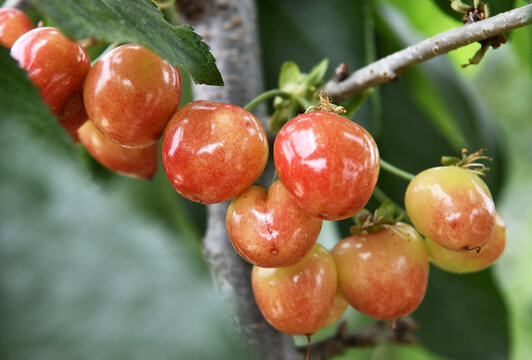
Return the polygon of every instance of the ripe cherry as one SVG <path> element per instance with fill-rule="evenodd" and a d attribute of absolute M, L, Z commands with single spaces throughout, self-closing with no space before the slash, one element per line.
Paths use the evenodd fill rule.
<path fill-rule="evenodd" d="M 346 311 L 348 306 L 349 305 L 347 301 L 341 293 L 340 288 L 338 287 L 334 298 L 333 305 L 323 326 L 324 327 L 331 325 L 338 321 Z"/>
<path fill-rule="evenodd" d="M 268 156 L 268 144 L 265 132 L 258 120 L 249 112 L 235 105 L 202 100 L 192 102 L 180 108 L 171 119 L 165 130 L 162 145 L 162 162 L 167 176 L 176 191 L 188 199 L 206 204 L 221 202 L 232 198 L 244 191 L 258 178 L 264 169 Z"/>
<path fill-rule="evenodd" d="M 17 9 L 7 8 L 2 8 L 0 11 L 0 45 L 4 46 L 10 49 L 17 39 L 24 34 L 34 28 L 32 21 L 27 16 L 25 13 Z"/>
<path fill-rule="evenodd" d="M 311 251 L 297 264 L 289 267 L 279 268 L 263 268 L 254 266 L 252 272 L 252 287 L 257 305 L 268 322 L 278 330 L 287 334 L 298 335 L 311 335 L 318 331 L 324 324 L 332 306 L 336 291 L 337 277 L 336 265 L 330 253 L 319 244 L 315 244 Z"/>
<path fill-rule="evenodd" d="M 414 226 L 418 229 L 420 233 L 449 249 L 458 251 L 475 250 L 484 246 L 492 238 L 495 226 L 495 207 L 488 188 L 482 180 L 475 174 L 463 168 L 455 166 L 446 166 L 428 169 L 418 174 L 409 184 L 405 194 L 405 202 L 406 210 Z"/>
<path fill-rule="evenodd" d="M 383 320 L 389 320 L 408 315 L 416 309 L 424 297 L 428 279 L 429 263 L 427 250 L 423 240 L 414 228 L 404 223 L 396 223 L 394 231 L 384 229 L 366 234 L 357 234 L 344 239 L 336 245 L 332 252 L 338 268 L 338 272 L 340 291 L 350 305 L 362 313 L 373 318 Z"/>
<path fill-rule="evenodd" d="M 153 144 L 144 148 L 131 148 L 122 146 L 105 137 L 94 125 L 91 121 L 86 121 L 85 124 L 78 129 L 78 134 L 80 141 L 94 158 L 109 169 L 123 175 L 142 178 L 151 179 L 156 172 L 158 163 L 158 144 Z"/>
<path fill-rule="evenodd" d="M 491 265 L 501 256 L 504 251 L 506 243 L 506 238 L 505 223 L 500 215 L 496 213 L 495 231 L 493 236 L 489 242 L 478 251 L 456 251 L 450 250 L 442 246 L 426 237 L 426 243 L 432 263 L 436 266 L 444 270 L 455 273 L 469 273 L 483 270 Z"/>
<path fill-rule="evenodd" d="M 319 111 L 302 114 L 289 121 L 279 132 L 274 145 L 274 156 L 275 166 L 279 177 L 283 182 L 294 200 L 304 211 L 318 218 L 329 220 L 337 220 L 351 217 L 362 209 L 369 199 L 376 185 L 380 164 L 377 146 L 370 134 L 359 125 L 334 113 Z"/>
<path fill-rule="evenodd" d="M 284 267 L 293 265 L 300 261 L 311 249 L 316 241 L 320 232 L 322 221 L 303 212 L 293 201 L 281 181 L 275 181 L 268 190 L 258 186 L 253 186 L 235 198 L 228 207 L 226 218 L 227 230 L 232 243 L 238 253 L 249 262 L 255 265 L 263 267 Z"/>
<path fill-rule="evenodd" d="M 59 115 L 59 122 L 64 129 L 65 129 L 72 139 L 74 143 L 78 143 L 79 139 L 77 131 L 88 119 L 88 116 L 84 107 L 82 89 L 80 88 L 67 102 Z"/>
<path fill-rule="evenodd" d="M 130 44 L 121 46 L 112 50 L 101 58 L 91 69 L 87 76 L 84 86 L 84 99 L 87 112 L 96 127 L 105 135 L 120 144 L 132 147 L 144 147 L 153 144 L 160 138 L 169 119 L 177 109 L 180 102 L 181 92 L 181 84 L 179 70 L 149 50 L 139 45 Z"/>
<path fill-rule="evenodd" d="M 90 67 L 90 60 L 86 50 L 66 37 L 58 29 L 47 27 L 32 29 L 20 37 L 14 44 L 11 50 L 12 57 L 16 59 L 21 67 L 28 71 L 28 76 L 38 88 L 44 101 L 50 106 L 53 113 L 59 115 L 66 103 L 81 86 Z"/>

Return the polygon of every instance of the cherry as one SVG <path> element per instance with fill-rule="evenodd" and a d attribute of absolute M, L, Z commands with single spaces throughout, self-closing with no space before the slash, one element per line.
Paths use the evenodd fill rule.
<path fill-rule="evenodd" d="M 496 212 L 495 229 L 494 234 L 490 241 L 478 251 L 456 251 L 450 250 L 440 245 L 426 237 L 426 243 L 432 263 L 438 267 L 444 270 L 455 273 L 469 273 L 483 270 L 491 265 L 501 256 L 504 251 L 506 243 L 506 228 L 505 223 L 500 215 Z"/>
<path fill-rule="evenodd" d="M 35 27 L 32 22 L 25 13 L 17 9 L 7 8 L 2 8 L 0 11 L 0 45 L 4 46 L 10 49 L 18 38 Z"/>
<path fill-rule="evenodd" d="M 130 44 L 118 47 L 105 54 L 90 70 L 84 83 L 84 99 L 87 112 L 96 127 L 105 135 L 121 145 L 133 147 L 143 147 L 153 144 L 160 138 L 169 119 L 177 109 L 180 102 L 181 92 L 181 84 L 179 70 L 149 50 L 139 45 Z"/>
<path fill-rule="evenodd" d="M 455 166 L 446 166 L 428 169 L 416 175 L 407 188 L 405 195 L 405 202 L 406 210 L 414 226 L 424 235 L 430 238 L 442 246 L 452 250 L 476 250 L 486 245 L 493 235 L 495 224 L 495 207 L 488 188 L 482 180 L 475 174 L 463 168 Z"/>
<path fill-rule="evenodd" d="M 90 67 L 90 60 L 86 50 L 66 37 L 58 29 L 47 27 L 32 29 L 20 37 L 14 44 L 11 50 L 12 57 L 16 59 L 21 67 L 28 71 L 28 76 L 39 89 L 44 102 L 50 106 L 53 113 L 57 115 L 61 113 L 65 104 L 81 86 Z"/>
<path fill-rule="evenodd" d="M 404 223 L 396 223 L 391 230 L 387 228 L 366 234 L 357 234 L 344 239 L 337 244 L 332 252 L 338 268 L 339 286 L 342 294 L 351 306 L 362 313 L 373 318 L 383 320 L 389 320 L 408 315 L 416 309 L 424 297 L 428 279 L 429 263 L 427 250 L 423 240 L 414 228 Z"/>
<path fill-rule="evenodd" d="M 274 145 L 274 159 L 277 172 L 295 202 L 306 212 L 316 217 L 328 220 L 338 220 L 351 217 L 362 209 L 369 199 L 376 185 L 380 164 L 377 146 L 370 134 L 359 125 L 334 113 L 319 111 L 302 114 L 289 121 L 279 132 Z"/>
<path fill-rule="evenodd" d="M 68 101 L 65 105 L 62 111 L 59 115 L 59 122 L 64 129 L 65 129 L 72 139 L 74 143 L 78 143 L 79 139 L 77 131 L 88 119 L 88 116 L 84 107 L 82 90 L 80 87 Z"/>
<path fill-rule="evenodd" d="M 319 244 L 315 244 L 311 251 L 297 264 L 289 267 L 279 268 L 263 268 L 254 266 L 252 272 L 252 286 L 257 305 L 267 321 L 276 329 L 287 334 L 298 335 L 310 335 L 318 331 L 324 324 L 332 306 L 336 291 L 337 273 L 334 261 L 330 253 Z"/>
<path fill-rule="evenodd" d="M 92 156 L 103 165 L 111 170 L 124 175 L 142 178 L 151 179 L 156 172 L 158 163 L 158 144 L 153 144 L 144 148 L 131 148 L 122 146 L 105 137 L 94 125 L 91 121 L 86 121 L 78 130 L 78 135 L 81 142 Z"/>
<path fill-rule="evenodd" d="M 263 187 L 253 186 L 235 198 L 228 207 L 226 218 L 227 230 L 232 243 L 237 252 L 245 259 L 252 264 L 263 267 L 282 267 L 294 265 L 302 259 L 312 248 L 320 233 L 322 221 L 303 212 L 293 201 L 281 181 L 275 181 L 267 192 Z"/>
<path fill-rule="evenodd" d="M 326 327 L 333 324 L 339 320 L 346 311 L 349 304 L 348 303 L 340 292 L 340 288 L 338 287 L 334 298 L 333 305 L 323 326 Z"/>
<path fill-rule="evenodd" d="M 167 176 L 176 191 L 188 199 L 206 204 L 221 202 L 232 198 L 244 191 L 258 178 L 264 169 L 268 156 L 268 144 L 265 132 L 258 120 L 249 112 L 235 105 L 201 100 L 192 102 L 180 108 L 171 119 L 164 132 L 162 147 L 162 162 Z"/>

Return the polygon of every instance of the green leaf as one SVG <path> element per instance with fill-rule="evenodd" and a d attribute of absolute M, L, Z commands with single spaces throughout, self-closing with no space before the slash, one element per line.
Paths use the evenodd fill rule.
<path fill-rule="evenodd" d="M 313 67 L 309 73 L 303 77 L 302 81 L 303 87 L 308 88 L 315 87 L 321 84 L 324 77 L 327 71 L 329 63 L 329 59 L 323 59 L 320 63 Z"/>
<path fill-rule="evenodd" d="M 298 66 L 295 62 L 291 61 L 287 61 L 282 64 L 279 77 L 278 87 L 282 90 L 288 92 L 294 87 L 294 84 L 298 84 L 301 82 L 302 76 Z"/>
<path fill-rule="evenodd" d="M 58 120 L 50 111 L 47 105 L 43 103 L 37 89 L 29 79 L 26 71 L 20 69 L 16 61 L 10 57 L 9 52 L 5 47 L 0 46 L 0 119 L 14 123 L 19 127 L 23 127 L 30 130 L 33 134 L 32 141 L 45 142 L 51 144 L 61 151 L 69 153 L 71 155 L 75 154 L 75 148 L 67 134 L 59 124 Z"/>
<path fill-rule="evenodd" d="M 96 37 L 109 42 L 121 42 L 138 43 L 152 50 L 175 66 L 179 65 L 187 71 L 197 84 L 223 85 L 223 80 L 216 66 L 214 57 L 210 52 L 210 48 L 190 26 L 174 26 L 168 23 L 151 0 L 84 0 L 74 1 L 52 0 L 30 0 L 38 9 L 53 20 L 63 31 L 78 38 Z"/>

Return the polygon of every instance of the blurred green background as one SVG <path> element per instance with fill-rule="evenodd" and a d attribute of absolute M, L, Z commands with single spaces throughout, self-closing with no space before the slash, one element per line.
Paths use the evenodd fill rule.
<path fill-rule="evenodd" d="M 231 329 L 231 320 L 202 260 L 200 240 L 205 226 L 205 209 L 176 195 L 161 170 L 152 182 L 125 178 L 108 172 L 75 147 L 70 146 L 60 127 L 37 99 L 36 91 L 26 82 L 4 48 L 0 51 L 0 359 L 246 359 L 250 356 Z M 473 150 L 484 147 L 494 159 L 486 180 L 493 192 L 498 209 L 507 222 L 508 245 L 505 255 L 492 269 L 471 275 L 450 275 L 432 268 L 426 299 L 413 316 L 419 323 L 420 345 L 405 347 L 386 344 L 375 348 L 350 350 L 342 359 L 531 359 L 532 351 L 532 193 L 532 25 L 509 34 L 509 43 L 488 53 L 480 65 L 461 68 L 480 46 L 473 44 L 406 71 L 399 81 L 380 86 L 353 119 L 374 134 L 383 158 L 413 173 L 438 164 L 441 154 L 456 155 L 463 145 Z M 353 70 L 418 40 L 460 25 L 460 16 L 447 12 L 448 1 L 355 0 L 307 1 L 258 0 L 259 24 L 266 87 L 276 88 L 279 68 L 284 61 L 294 60 L 304 72 L 324 58 L 330 59 L 329 76 L 336 65 L 345 60 Z M 378 185 L 401 204 L 406 182 L 383 173 Z M 327 223 L 319 240 L 330 247 L 345 233 L 346 223 Z M 352 329 L 367 325 L 372 321 L 350 310 L 346 316 Z M 525 1 L 494 1 L 497 11 L 524 5 Z M 315 336 L 315 340 L 335 332 L 334 325 Z M 191 99 L 187 89 L 183 103 Z"/>

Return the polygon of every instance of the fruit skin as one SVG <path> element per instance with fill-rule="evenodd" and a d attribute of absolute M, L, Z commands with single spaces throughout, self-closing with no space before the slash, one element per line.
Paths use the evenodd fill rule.
<path fill-rule="evenodd" d="M 406 235 L 406 239 L 386 229 L 381 230 L 367 234 L 359 234 L 345 238 L 336 245 L 332 252 L 337 265 L 340 291 L 350 305 L 363 314 L 379 320 L 389 320 L 408 315 L 416 309 L 424 297 L 427 285 L 429 266 L 428 253 L 423 240 L 414 228 L 404 223 L 397 223 L 397 228 Z"/>
<path fill-rule="evenodd" d="M 333 324 L 339 320 L 346 311 L 349 304 L 342 295 L 338 287 L 334 298 L 333 305 L 325 322 L 323 328 Z"/>
<path fill-rule="evenodd" d="M 436 266 L 446 271 L 454 273 L 469 273 L 482 270 L 493 264 L 503 253 L 506 245 L 506 226 L 504 221 L 500 215 L 496 212 L 496 218 L 494 235 L 488 243 L 481 248 L 480 252 L 473 251 L 459 252 L 447 249 L 426 237 L 426 243 L 432 263 Z"/>
<path fill-rule="evenodd" d="M 90 70 L 84 83 L 84 102 L 89 117 L 103 134 L 122 145 L 133 147 L 144 147 L 155 143 L 161 136 L 168 121 L 179 106 L 181 95 L 181 84 L 179 70 L 149 50 L 139 45 L 131 44 L 115 48 L 101 58 Z"/>
<path fill-rule="evenodd" d="M 244 191 L 257 179 L 265 168 L 268 157 L 268 144 L 265 132 L 258 120 L 249 112 L 235 105 L 203 100 L 189 103 L 179 109 L 170 120 L 164 132 L 162 144 L 162 161 L 167 177 L 177 192 L 190 200 L 206 204 L 221 202 L 232 198 Z"/>
<path fill-rule="evenodd" d="M 298 335 L 309 335 L 318 331 L 324 324 L 331 309 L 336 291 L 337 273 L 334 261 L 330 253 L 319 244 L 315 244 L 311 251 L 300 262 L 293 266 L 282 268 L 263 268 L 254 266 L 252 270 L 252 286 L 256 302 L 260 310 L 268 322 L 276 329 L 287 334 Z"/>
<path fill-rule="evenodd" d="M 59 115 L 59 122 L 64 129 L 65 129 L 72 139 L 74 143 L 79 143 L 79 137 L 77 132 L 80 127 L 88 120 L 88 116 L 85 109 L 83 101 L 83 93 L 81 87 L 74 94 L 67 102 Z"/>
<path fill-rule="evenodd" d="M 293 201 L 281 181 L 277 180 L 271 186 L 268 191 L 258 186 L 252 186 L 233 200 L 229 206 L 226 215 L 226 226 L 231 242 L 238 253 L 249 262 L 260 267 L 284 267 L 293 265 L 300 261 L 312 248 L 318 237 L 321 229 L 322 221 L 303 212 Z"/>
<path fill-rule="evenodd" d="M 25 13 L 17 9 L 9 8 L 4 8 L 0 10 L 0 45 L 4 46 L 10 49 L 17 39 L 24 34 L 35 28 L 32 22 Z"/>
<path fill-rule="evenodd" d="M 85 49 L 63 35 L 59 30 L 49 27 L 43 27 L 34 29 L 24 34 L 16 41 L 11 50 L 11 56 L 19 62 L 19 66 L 28 71 L 28 76 L 39 89 L 40 94 L 45 102 L 51 107 L 52 112 L 56 115 L 60 114 L 64 106 L 82 84 L 90 68 L 90 59 Z"/>
<path fill-rule="evenodd" d="M 333 113 L 317 111 L 299 115 L 287 123 L 279 132 L 274 145 L 274 156 L 275 166 L 279 177 L 283 182 L 294 200 L 304 211 L 316 217 L 327 220 L 338 220 L 351 217 L 362 209 L 369 199 L 375 187 L 379 172 L 380 161 L 377 145 L 369 133 L 356 123 Z"/>
<path fill-rule="evenodd" d="M 91 121 L 86 121 L 78 130 L 78 135 L 81 142 L 92 156 L 103 165 L 111 170 L 123 175 L 134 177 L 149 179 L 153 178 L 156 172 L 158 163 L 158 144 L 153 144 L 144 148 L 134 148 L 124 147 L 112 141 L 103 135 L 94 125 Z"/>
<path fill-rule="evenodd" d="M 413 224 L 420 233 L 449 249 L 458 251 L 482 247 L 492 238 L 495 226 L 495 207 L 488 188 L 478 176 L 465 169 L 453 166 L 428 169 L 416 175 L 407 188 L 405 195 L 405 204 L 406 210 Z"/>

